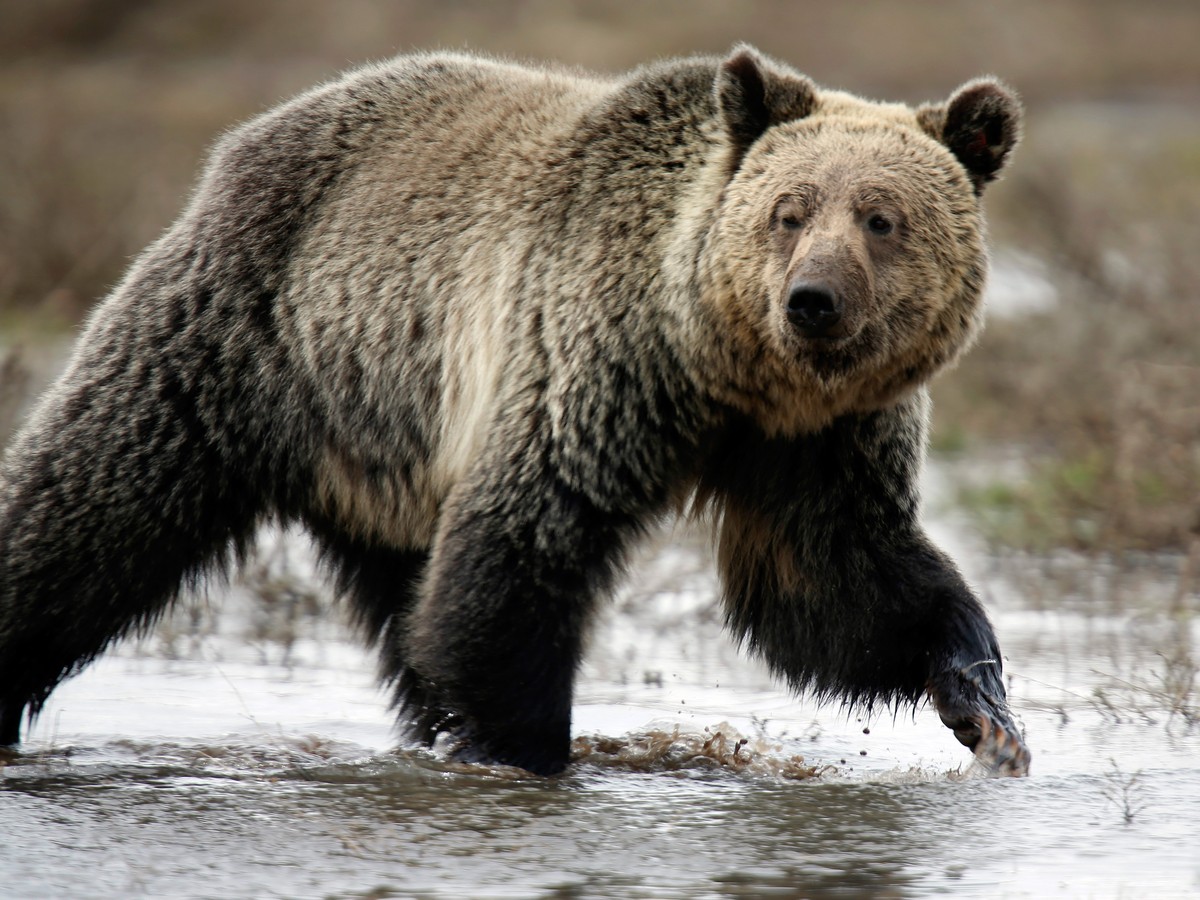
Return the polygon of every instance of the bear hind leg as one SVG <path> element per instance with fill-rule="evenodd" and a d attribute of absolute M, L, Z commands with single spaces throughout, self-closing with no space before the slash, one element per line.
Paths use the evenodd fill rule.
<path fill-rule="evenodd" d="M 399 549 L 345 536 L 329 523 L 313 521 L 309 528 L 317 538 L 321 559 L 332 572 L 338 593 L 349 604 L 353 621 L 370 645 L 378 648 L 380 679 L 395 690 L 394 701 L 403 730 L 414 740 L 430 746 L 439 733 L 457 727 L 459 721 L 438 703 L 432 693 L 405 660 L 405 642 L 408 619 L 416 604 L 420 586 L 428 567 L 429 551 L 421 549 Z"/>
<path fill-rule="evenodd" d="M 10 447 L 0 475 L 0 743 L 11 745 L 19 742 L 23 720 L 35 718 L 56 686 L 82 669 L 114 641 L 154 622 L 184 586 L 245 552 L 265 501 L 235 476 L 241 467 L 231 465 L 196 424 L 185 397 L 174 395 L 163 403 L 143 386 L 114 379 L 77 382 L 52 395 Z"/>

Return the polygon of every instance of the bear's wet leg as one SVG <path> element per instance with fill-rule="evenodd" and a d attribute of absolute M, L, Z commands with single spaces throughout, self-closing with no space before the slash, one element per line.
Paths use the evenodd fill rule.
<path fill-rule="evenodd" d="M 1024 774 L 1030 757 L 1006 705 L 999 647 L 984 610 L 951 561 L 930 542 L 918 523 L 919 499 L 916 486 L 924 450 L 925 401 L 920 395 L 905 404 L 870 415 L 844 417 L 816 435 L 769 439 L 747 428 L 733 434 L 712 461 L 703 487 L 722 516 L 719 556 L 730 627 L 795 687 L 869 706 L 878 701 L 916 703 L 928 694 L 944 721 L 987 767 L 1000 774 Z"/>
<path fill-rule="evenodd" d="M 410 619 L 407 656 L 420 685 L 456 715 L 450 730 L 461 740 L 455 755 L 464 760 L 508 764 L 546 775 L 558 773 L 568 764 L 573 685 L 596 596 L 612 579 L 630 523 L 622 516 L 600 511 L 585 497 L 569 489 L 551 474 L 544 481 L 503 484 L 462 493 L 437 549 L 421 602 Z"/>
<path fill-rule="evenodd" d="M 396 689 L 396 705 L 403 710 L 404 726 L 411 738 L 430 745 L 439 732 L 455 727 L 456 720 L 440 706 L 405 661 L 405 629 L 429 563 L 429 551 L 420 549 L 400 549 L 349 537 L 326 521 L 310 521 L 310 529 L 319 541 L 321 559 L 333 570 L 339 592 L 350 604 L 354 621 L 371 645 L 378 648 L 380 659 L 380 678 Z"/>

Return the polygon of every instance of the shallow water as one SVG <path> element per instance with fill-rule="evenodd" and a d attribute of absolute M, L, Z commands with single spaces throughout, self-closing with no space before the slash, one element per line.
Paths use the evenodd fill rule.
<path fill-rule="evenodd" d="M 575 715 L 576 763 L 558 780 L 448 763 L 436 753 L 397 747 L 385 699 L 372 682 L 373 661 L 321 604 L 305 547 L 294 535 L 272 536 L 266 564 L 248 580 L 187 605 L 154 634 L 118 648 L 57 692 L 20 756 L 0 770 L 0 893 L 9 897 L 875 897 L 1200 896 L 1200 734 L 1159 690 L 1167 650 L 1200 637 L 1158 611 L 1170 583 L 1150 581 L 1135 611 L 1099 613 L 1067 605 L 1041 612 L 1016 596 L 948 522 L 938 530 L 987 594 L 1006 653 L 1013 703 L 1035 757 L 1031 778 L 998 780 L 983 777 L 930 709 L 864 718 L 792 698 L 721 632 L 704 542 L 686 535 L 650 547 L 600 624 L 581 678 Z"/>

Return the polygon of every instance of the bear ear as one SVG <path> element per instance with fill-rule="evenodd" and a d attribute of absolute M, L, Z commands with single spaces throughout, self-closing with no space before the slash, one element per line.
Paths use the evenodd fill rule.
<path fill-rule="evenodd" d="M 755 141 L 771 126 L 809 116 L 816 103 L 816 87 L 808 78 L 768 59 L 748 45 L 741 44 L 720 64 L 714 87 L 718 111 L 733 144 L 736 164 Z"/>
<path fill-rule="evenodd" d="M 917 111 L 918 124 L 929 134 L 949 148 L 964 166 L 973 181 L 977 195 L 981 193 L 984 186 L 997 177 L 1020 138 L 1023 110 L 1016 93 L 999 81 L 992 79 L 980 79 L 968 83 L 959 88 L 945 104 L 921 106 Z"/>

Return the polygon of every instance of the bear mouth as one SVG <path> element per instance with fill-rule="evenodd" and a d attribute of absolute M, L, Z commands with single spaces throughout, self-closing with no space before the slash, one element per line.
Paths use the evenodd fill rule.
<path fill-rule="evenodd" d="M 858 367 L 861 357 L 848 345 L 852 342 L 848 339 L 819 338 L 807 341 L 803 357 L 808 366 L 817 374 L 826 380 L 847 375 Z"/>
<path fill-rule="evenodd" d="M 891 367 L 889 360 L 895 354 L 885 339 L 887 334 L 875 325 L 868 323 L 850 335 L 838 338 L 806 338 L 801 340 L 797 355 L 800 363 L 820 381 L 832 387 L 838 385 L 845 386 L 847 382 L 873 378 L 887 374 Z"/>
<path fill-rule="evenodd" d="M 838 336 L 804 337 L 792 335 L 792 341 L 799 345 L 796 348 L 799 360 L 825 381 L 845 376 L 861 367 L 865 357 L 869 355 L 869 342 L 862 331 L 857 331 L 851 334 Z"/>

